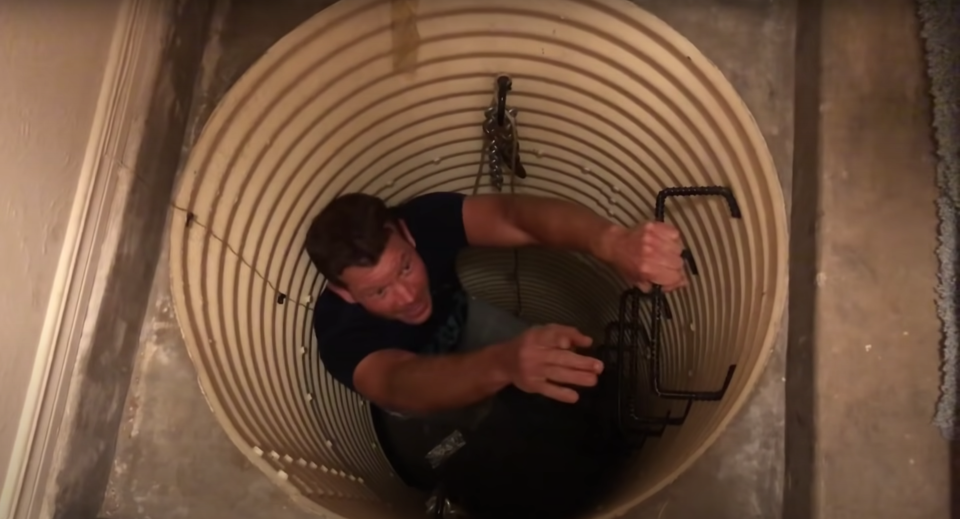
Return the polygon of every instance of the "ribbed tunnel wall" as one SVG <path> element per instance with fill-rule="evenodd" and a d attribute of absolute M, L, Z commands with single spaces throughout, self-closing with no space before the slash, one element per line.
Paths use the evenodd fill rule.
<path fill-rule="evenodd" d="M 681 229 L 701 271 L 689 288 L 668 296 L 674 319 L 665 322 L 661 369 L 669 385 L 690 389 L 717 389 L 730 363 L 739 367 L 722 401 L 695 403 L 685 424 L 648 443 L 597 517 L 622 512 L 672 480 L 710 444 L 748 395 L 763 366 L 779 324 L 786 288 L 786 232 L 782 194 L 765 144 L 746 107 L 717 69 L 690 43 L 652 15 L 623 0 L 558 0 L 520 3 L 507 0 L 419 0 L 416 27 L 392 26 L 392 3 L 381 0 L 344 0 L 318 14 L 281 40 L 235 84 L 210 119 L 185 168 L 175 202 L 170 259 L 177 314 L 202 387 L 216 417 L 239 448 L 299 502 L 316 511 L 351 518 L 421 516 L 423 499 L 403 486 L 380 450 L 366 404 L 323 373 L 311 327 L 311 306 L 323 284 L 300 247 L 309 219 L 337 194 L 354 191 L 374 193 L 393 203 L 436 189 L 472 192 L 481 160 L 483 111 L 492 103 L 496 75 L 507 72 L 514 80 L 508 103 L 515 108 L 527 179 L 517 180 L 517 192 L 573 199 L 627 226 L 652 218 L 655 195 L 663 187 L 713 184 L 731 187 L 740 204 L 744 218 L 733 220 L 721 200 L 687 199 L 668 201 L 667 218 Z M 460 272 L 469 292 L 521 312 L 529 320 L 571 323 L 600 338 L 605 325 L 616 318 L 621 280 L 589 259 L 528 249 L 520 254 L 518 299 L 512 252 L 473 251 L 462 256 Z M 419 37 L 415 71 L 394 69 L 398 38 Z M 484 171 L 479 191 L 491 191 Z"/>

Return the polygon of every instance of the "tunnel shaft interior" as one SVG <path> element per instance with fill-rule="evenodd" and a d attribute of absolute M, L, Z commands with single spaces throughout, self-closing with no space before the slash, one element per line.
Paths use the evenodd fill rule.
<path fill-rule="evenodd" d="M 627 227 L 660 216 L 680 228 L 690 253 L 691 286 L 660 299 L 633 291 L 612 270 L 585 256 L 534 249 L 515 251 L 475 249 L 462 254 L 457 267 L 467 292 L 536 322 L 574 324 L 601 344 L 637 347 L 612 349 L 627 369 L 621 392 L 637 396 L 631 405 L 656 427 L 640 426 L 642 444 L 614 489 L 592 516 L 609 517 L 622 513 L 672 481 L 712 443 L 751 392 L 777 335 L 786 297 L 787 232 L 782 191 L 764 140 L 736 91 L 700 51 L 659 19 L 625 0 L 564 0 L 519 4 L 502 0 L 343 0 L 315 15 L 277 43 L 237 81 L 215 110 L 190 155 L 180 180 L 171 230 L 170 266 L 176 312 L 202 388 L 215 416 L 239 449 L 302 506 L 321 514 L 349 518 L 422 516 L 424 496 L 406 487 L 383 452 L 367 403 L 325 374 L 312 329 L 312 306 L 324 283 L 301 248 L 308 220 L 336 195 L 358 191 L 378 195 L 392 205 L 430 191 L 530 193 L 576 201 Z M 657 212 L 658 195 L 668 188 L 718 186 L 723 196 L 664 197 Z M 489 127 L 503 101 L 515 133 L 493 135 Z M 515 137 L 521 176 L 504 143 Z M 719 395 L 671 395 L 665 390 L 713 392 L 726 387 Z M 499 77 L 510 78 L 511 88 L 503 94 Z M 490 160 L 499 151 L 510 164 Z"/>

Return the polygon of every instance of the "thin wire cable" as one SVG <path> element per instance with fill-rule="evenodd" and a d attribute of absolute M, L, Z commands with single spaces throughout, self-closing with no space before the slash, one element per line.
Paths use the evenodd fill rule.
<path fill-rule="evenodd" d="M 511 127 L 513 149 L 510 180 L 510 191 L 511 195 L 515 195 L 516 187 L 516 177 L 517 165 L 519 161 L 519 140 L 516 117 L 512 114 L 506 111 L 506 115 Z M 515 286 L 517 305 L 516 317 L 522 317 L 523 311 L 523 301 L 521 292 L 520 269 L 520 253 L 519 248 L 514 248 L 513 254 L 514 258 L 514 268 L 513 275 Z"/>
<path fill-rule="evenodd" d="M 283 305 L 291 301 L 296 305 L 313 312 L 313 307 L 292 298 L 287 294 L 278 289 L 276 285 L 260 272 L 225 240 L 219 236 L 208 227 L 199 221 L 195 213 L 183 207 L 177 205 L 171 201 L 170 207 L 176 210 L 181 211 L 187 215 L 187 226 L 196 225 L 205 231 L 205 233 L 224 246 L 226 250 L 234 255 L 239 262 L 251 270 L 256 277 L 260 279 L 278 296 L 283 296 Z"/>

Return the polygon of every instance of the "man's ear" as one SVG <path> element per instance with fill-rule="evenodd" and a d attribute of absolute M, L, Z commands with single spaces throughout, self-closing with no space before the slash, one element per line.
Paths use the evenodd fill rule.
<path fill-rule="evenodd" d="M 401 236 L 413 246 L 416 247 L 416 244 L 406 224 L 403 220 L 399 220 L 399 225 Z"/>
<path fill-rule="evenodd" d="M 355 299 L 347 289 L 330 282 L 328 281 L 327 288 L 331 290 L 339 296 L 345 301 L 351 304 L 357 303 Z"/>

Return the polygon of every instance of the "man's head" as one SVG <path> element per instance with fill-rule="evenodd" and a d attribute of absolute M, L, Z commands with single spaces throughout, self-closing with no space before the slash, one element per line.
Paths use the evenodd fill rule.
<path fill-rule="evenodd" d="M 415 243 L 405 224 L 378 197 L 357 193 L 341 195 L 329 203 L 314 219 L 307 233 L 305 247 L 311 260 L 328 282 L 328 288 L 350 303 L 358 303 L 373 314 L 411 324 L 418 324 L 427 320 L 432 310 L 428 279 L 425 267 L 415 248 Z"/>

